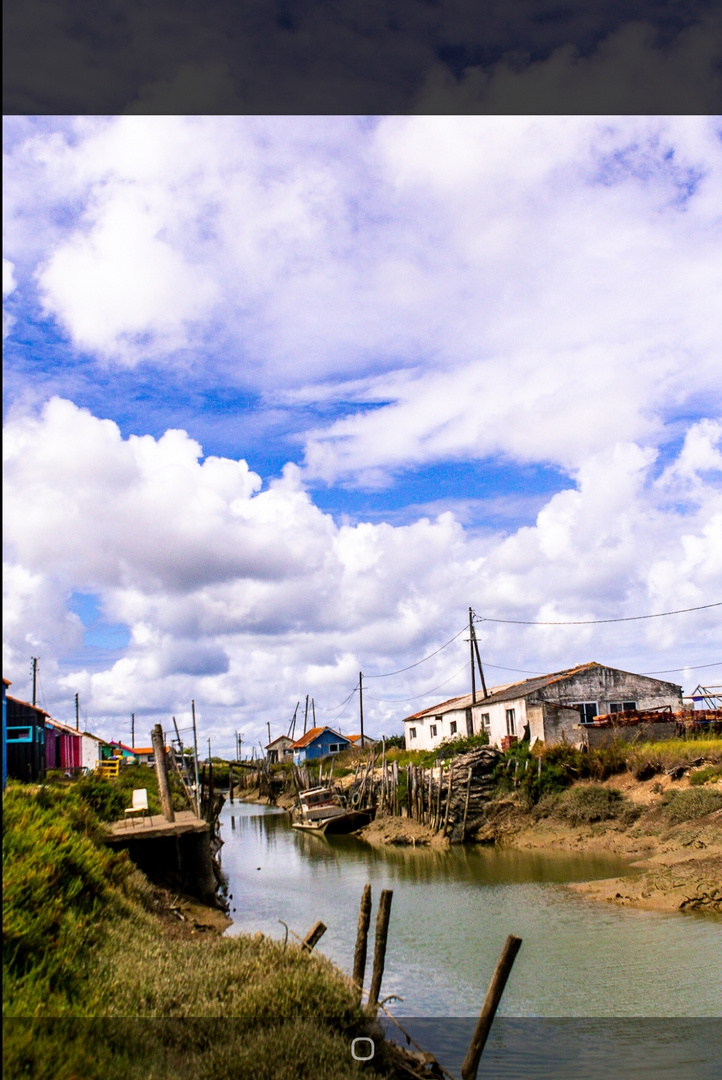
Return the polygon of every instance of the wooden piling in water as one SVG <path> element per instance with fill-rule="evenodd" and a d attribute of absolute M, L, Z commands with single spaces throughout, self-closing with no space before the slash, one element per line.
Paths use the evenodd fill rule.
<path fill-rule="evenodd" d="M 353 965 L 353 982 L 362 989 L 365 976 L 367 954 L 368 932 L 371 918 L 372 896 L 371 885 L 367 884 L 364 888 L 361 899 L 358 922 L 357 937 Z"/>
<path fill-rule="evenodd" d="M 393 890 L 382 890 L 380 898 L 377 918 L 372 977 L 369 994 L 369 1008 L 375 1012 L 378 1004 L 384 969 L 390 915 Z"/>
<path fill-rule="evenodd" d="M 327 927 L 320 919 L 314 925 L 303 940 L 303 947 L 304 947 L 311 951 L 326 931 Z"/>
<path fill-rule="evenodd" d="M 462 1080 L 476 1080 L 481 1055 L 507 981 L 522 942 L 521 938 L 510 935 L 507 938 L 489 986 L 470 1046 L 461 1068 Z"/>

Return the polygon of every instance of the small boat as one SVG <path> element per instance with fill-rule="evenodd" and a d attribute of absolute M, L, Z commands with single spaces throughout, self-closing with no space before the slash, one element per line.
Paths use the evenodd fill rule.
<path fill-rule="evenodd" d="M 324 834 L 349 834 L 362 828 L 371 821 L 371 812 L 348 809 L 344 796 L 338 794 L 329 788 L 319 787 L 299 792 L 299 803 L 292 815 L 292 827 L 306 831 Z"/>

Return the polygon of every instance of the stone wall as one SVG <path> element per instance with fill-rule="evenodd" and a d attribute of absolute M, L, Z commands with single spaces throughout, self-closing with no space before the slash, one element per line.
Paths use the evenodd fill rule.
<path fill-rule="evenodd" d="M 637 724 L 612 725 L 603 727 L 578 724 L 576 729 L 577 733 L 577 739 L 584 745 L 592 749 L 609 745 L 613 740 L 618 739 L 627 742 L 652 742 L 672 738 L 676 735 L 677 727 L 676 719 L 662 721 L 641 721 Z"/>

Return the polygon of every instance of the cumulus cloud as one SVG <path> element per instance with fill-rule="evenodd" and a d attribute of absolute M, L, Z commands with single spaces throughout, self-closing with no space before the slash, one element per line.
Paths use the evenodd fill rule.
<path fill-rule="evenodd" d="M 203 372 L 211 382 L 251 387 L 271 410 L 280 402 L 320 403 L 338 418 L 308 431 L 306 462 L 311 478 L 376 485 L 388 483 L 395 470 L 425 462 L 500 453 L 519 461 L 546 460 L 572 470 L 607 441 L 606 424 L 635 440 L 657 440 L 671 406 L 718 400 L 719 201 L 722 191 L 720 125 L 704 118 L 389 117 L 370 123 L 354 118 L 126 118 L 81 121 L 69 131 L 34 131 L 14 144 L 7 166 L 13 189 L 8 216 L 8 252 L 23 261 L 23 289 L 35 282 L 47 313 L 64 325 L 74 344 L 107 363 L 171 365 Z"/>
<path fill-rule="evenodd" d="M 351 692 L 361 668 L 369 675 L 405 666 L 436 648 L 463 626 L 468 603 L 487 616 L 542 620 L 614 617 L 711 602 L 722 578 L 720 470 L 713 444 L 720 430 L 706 421 L 693 425 L 675 461 L 654 480 L 654 451 L 624 440 L 590 454 L 578 471 L 575 489 L 553 494 L 532 524 L 507 534 L 474 534 L 448 512 L 400 527 L 384 524 L 338 525 L 314 505 L 295 466 L 264 491 L 245 462 L 203 457 L 201 448 L 184 432 L 123 438 L 116 425 L 56 398 L 39 413 L 13 417 L 7 424 L 5 529 L 8 567 L 5 577 L 7 614 L 6 667 L 20 691 L 29 654 L 53 658 L 46 681 L 48 700 L 68 709 L 77 690 L 97 728 L 111 734 L 129 713 L 184 716 L 192 696 L 202 705 L 202 721 L 229 750 L 235 728 L 257 741 L 269 719 L 276 734 L 307 691 L 317 699 L 319 720 L 355 729 L 355 697 L 339 714 L 331 710 Z M 718 621 L 703 613 L 612 628 L 481 626 L 484 657 L 493 663 L 549 669 L 592 658 L 644 670 L 683 662 L 720 647 Z M 391 730 L 415 704 L 401 700 L 443 684 L 442 696 L 464 690 L 466 646 L 460 640 L 425 665 L 392 680 L 369 681 L 368 721 L 371 730 Z M 121 658 L 102 666 L 56 666 L 78 649 L 82 626 L 67 606 L 73 590 L 95 593 L 106 619 L 128 625 L 132 639 Z M 669 476 L 688 477 L 693 469 L 698 486 L 695 505 L 681 508 L 668 499 Z"/>

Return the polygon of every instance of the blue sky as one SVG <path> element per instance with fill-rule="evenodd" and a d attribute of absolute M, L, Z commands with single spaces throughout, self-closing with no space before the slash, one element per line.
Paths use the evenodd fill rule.
<path fill-rule="evenodd" d="M 693 606 L 721 599 L 720 528 L 720 123 L 710 118 L 111 118 L 7 121 L 5 168 L 6 677 L 23 693 L 29 655 L 41 655 L 48 706 L 62 714 L 79 691 L 95 724 L 112 735 L 130 714 L 185 714 L 192 696 L 221 742 L 277 724 L 307 692 L 329 706 L 345 698 L 360 670 L 379 673 L 415 662 L 457 633 L 469 605 L 490 616 L 537 620 L 610 618 Z M 714 611 L 637 626 L 523 629 L 485 624 L 483 648 L 497 670 L 554 670 L 592 658 L 636 670 L 692 667 L 722 658 Z M 404 675 L 369 715 L 372 729 L 396 731 L 406 711 L 467 688 L 462 644 Z M 696 676 L 679 670 L 687 690 Z"/>

